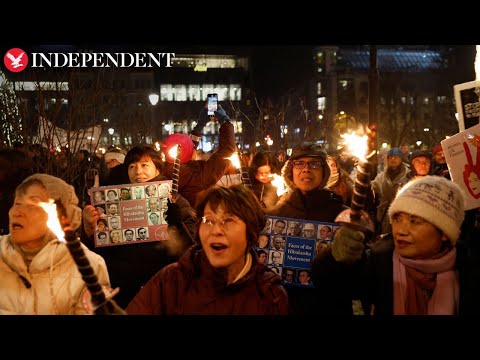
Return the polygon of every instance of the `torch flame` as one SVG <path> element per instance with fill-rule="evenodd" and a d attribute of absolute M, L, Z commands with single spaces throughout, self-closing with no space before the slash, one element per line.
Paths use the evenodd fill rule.
<path fill-rule="evenodd" d="M 65 234 L 61 226 L 56 209 L 56 205 L 52 199 L 49 199 L 49 203 L 39 202 L 39 204 L 44 210 L 47 213 L 48 217 L 47 221 L 47 225 L 50 229 L 57 237 L 60 241 L 65 242 Z"/>
<path fill-rule="evenodd" d="M 271 182 L 271 184 L 277 188 L 277 194 L 278 196 L 282 196 L 284 193 L 288 191 L 288 190 L 285 185 L 285 182 L 283 177 L 277 174 L 271 174 L 273 175 L 273 179 Z"/>
<path fill-rule="evenodd" d="M 353 156 L 357 157 L 361 161 L 366 161 L 366 157 L 368 150 L 368 135 L 359 136 L 352 132 L 347 133 L 339 135 L 344 139 L 345 144 L 351 152 Z"/>
<path fill-rule="evenodd" d="M 237 152 L 236 152 L 229 156 L 231 157 L 225 158 L 230 160 L 232 164 L 236 169 L 240 169 L 241 167 L 240 160 L 239 156 Z"/>
<path fill-rule="evenodd" d="M 175 159 L 177 155 L 178 147 L 178 145 L 176 145 L 172 147 L 168 152 L 169 156 L 170 156 Z"/>
<path fill-rule="evenodd" d="M 476 55 L 474 65 L 476 80 L 480 80 L 480 45 L 476 45 Z"/>

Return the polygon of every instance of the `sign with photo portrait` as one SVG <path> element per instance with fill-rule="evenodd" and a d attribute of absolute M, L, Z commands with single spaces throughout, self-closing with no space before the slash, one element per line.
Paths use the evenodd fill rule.
<path fill-rule="evenodd" d="M 266 216 L 267 221 L 265 227 L 259 237 L 258 245 L 255 249 L 260 260 L 268 267 L 279 274 L 283 281 L 283 285 L 313 287 L 310 275 L 311 265 L 318 251 L 332 242 L 334 232 L 338 229 L 340 224 L 298 219 Z"/>
<path fill-rule="evenodd" d="M 118 185 L 112 186 L 92 187 L 91 202 L 101 214 L 95 228 L 95 247 L 113 246 L 133 244 L 140 242 L 147 242 L 168 240 L 167 223 L 165 219 L 165 213 L 167 209 L 167 202 L 172 186 L 172 179 L 164 181 Z"/>

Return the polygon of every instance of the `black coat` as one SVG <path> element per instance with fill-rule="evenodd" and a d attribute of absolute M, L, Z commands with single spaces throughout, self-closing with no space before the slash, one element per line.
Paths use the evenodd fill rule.
<path fill-rule="evenodd" d="M 343 203 L 342 197 L 327 189 L 313 191 L 303 195 L 300 190 L 297 189 L 292 192 L 286 193 L 280 200 L 274 210 L 268 211 L 268 215 L 275 216 L 308 220 L 330 222 L 334 222 L 338 214 L 348 208 Z M 285 285 L 289 298 L 289 304 L 293 315 L 352 315 L 352 304 L 350 297 L 338 296 L 338 290 L 326 293 L 314 284 L 316 288 L 307 288 Z"/>

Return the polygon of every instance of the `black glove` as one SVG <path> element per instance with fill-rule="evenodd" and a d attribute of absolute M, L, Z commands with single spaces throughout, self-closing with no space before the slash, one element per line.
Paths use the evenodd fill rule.
<path fill-rule="evenodd" d="M 181 213 L 179 205 L 176 203 L 172 203 L 168 198 L 167 205 L 167 210 L 165 214 L 165 219 L 169 225 L 177 225 L 181 224 Z"/>
<path fill-rule="evenodd" d="M 349 263 L 353 263 L 361 258 L 363 253 L 364 247 L 363 241 L 365 240 L 365 235 L 362 231 L 355 230 L 345 226 L 342 226 L 336 233 L 332 245 L 332 254 L 336 261 L 341 262 Z"/>
<path fill-rule="evenodd" d="M 225 122 L 230 121 L 230 119 L 228 115 L 227 115 L 225 111 L 221 106 L 222 105 L 218 105 L 218 109 L 215 111 L 214 112 L 215 117 L 221 125 Z"/>

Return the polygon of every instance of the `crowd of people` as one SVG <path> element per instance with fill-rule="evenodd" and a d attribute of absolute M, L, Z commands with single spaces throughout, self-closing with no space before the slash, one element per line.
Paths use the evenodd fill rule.
<path fill-rule="evenodd" d="M 463 190 L 451 180 L 442 147 L 409 151 L 407 146 L 389 149 L 379 161 L 376 175 L 370 182 L 366 196 L 365 211 L 375 227 L 367 231 L 343 221 L 337 230 L 327 225 L 315 227 L 314 222 L 335 223 L 339 215 L 350 209 L 355 188 L 354 175 L 355 161 L 346 157 L 345 153 L 329 152 L 320 144 L 304 141 L 296 146 L 289 157 L 280 157 L 268 151 L 260 151 L 242 160 L 250 184 L 225 184 L 222 179 L 231 169 L 230 157 L 238 151 L 232 123 L 221 105 L 211 118 L 203 107 L 191 136 L 177 137 L 189 145 L 180 165 L 177 192 L 173 197 L 170 185 L 154 186 L 158 182 L 175 179 L 175 166 L 150 145 L 137 145 L 128 150 L 110 149 L 101 160 L 82 151 L 75 164 L 82 174 L 69 184 L 56 173 L 47 175 L 34 167 L 33 160 L 19 150 L 0 150 L 1 211 L 0 216 L 0 314 L 93 314 L 88 290 L 66 244 L 47 226 L 48 216 L 40 205 L 53 199 L 65 209 L 65 217 L 82 242 L 81 246 L 107 294 L 117 289 L 113 299 L 126 314 L 163 315 L 199 314 L 224 315 L 353 315 L 352 301 L 359 301 L 364 315 L 470 315 L 479 313 L 477 303 L 480 298 L 480 208 L 465 210 Z M 308 270 L 285 267 L 287 237 L 299 237 L 321 242 Z M 145 199 L 149 225 L 136 229 L 121 229 L 120 202 Z M 219 145 L 208 158 L 200 159 L 196 148 L 204 126 L 212 119 L 220 123 Z M 148 241 L 148 226 L 167 226 L 168 240 Z M 92 191 L 85 175 L 90 168 L 98 169 L 99 179 Z M 281 194 L 273 183 L 274 176 L 284 179 L 287 191 Z M 97 186 L 121 185 L 117 191 L 98 191 Z"/>

